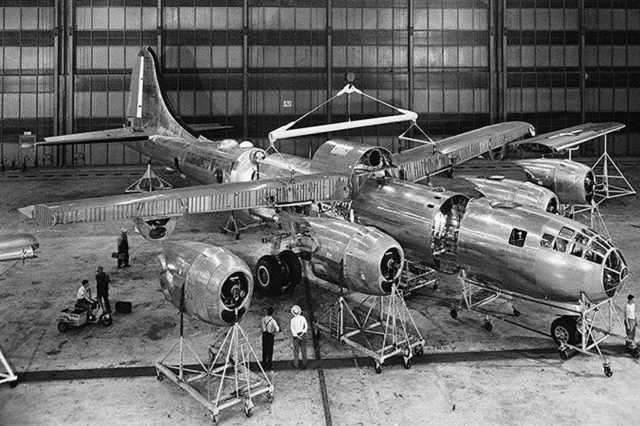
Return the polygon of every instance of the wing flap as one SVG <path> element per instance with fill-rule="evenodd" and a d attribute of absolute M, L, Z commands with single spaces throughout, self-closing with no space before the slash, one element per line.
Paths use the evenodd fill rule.
<path fill-rule="evenodd" d="M 441 140 L 432 145 L 424 145 L 403 152 L 397 156 L 397 163 L 406 181 L 417 181 L 441 171 L 454 165 L 462 163 L 478 156 L 490 150 L 504 146 L 532 133 L 534 126 L 525 122 L 505 122 L 477 129 Z"/>
<path fill-rule="evenodd" d="M 351 194 L 349 177 L 339 174 L 316 174 L 295 177 L 295 179 L 286 178 L 234 183 L 207 185 L 137 194 L 128 194 L 77 200 L 56 204 L 38 204 L 20 209 L 23 214 L 30 214 L 36 223 L 50 226 L 60 224 L 114 221 L 142 217 L 174 216 L 186 214 L 216 212 L 319 202 L 330 202 L 347 200 Z"/>
<path fill-rule="evenodd" d="M 94 143 L 116 142 L 131 141 L 140 141 L 149 139 L 149 135 L 142 131 L 136 131 L 129 127 L 120 128 L 100 131 L 96 131 L 49 137 L 45 137 L 45 142 L 38 142 L 37 145 L 81 144 Z"/>
<path fill-rule="evenodd" d="M 513 145 L 532 144 L 537 144 L 546 146 L 556 152 L 565 150 L 576 146 L 596 138 L 621 129 L 626 126 L 621 123 L 612 122 L 608 123 L 588 123 L 548 133 L 543 134 L 533 138 L 524 140 L 516 143 Z"/>

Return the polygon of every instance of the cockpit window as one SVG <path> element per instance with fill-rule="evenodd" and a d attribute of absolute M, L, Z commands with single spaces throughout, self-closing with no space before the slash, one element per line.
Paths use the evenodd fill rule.
<path fill-rule="evenodd" d="M 591 244 L 591 249 L 595 252 L 603 256 L 603 257 L 606 255 L 607 251 L 604 246 L 595 241 L 594 240 Z"/>
<path fill-rule="evenodd" d="M 584 247 L 579 244 L 575 243 L 571 249 L 571 254 L 577 257 L 582 257 L 583 251 L 584 253 Z"/>
<path fill-rule="evenodd" d="M 573 235 L 575 231 L 567 227 L 564 227 L 560 230 L 559 235 L 559 236 L 566 239 L 570 239 Z"/>
<path fill-rule="evenodd" d="M 611 248 L 612 248 L 610 244 L 603 238 L 601 236 L 597 236 L 595 240 L 607 249 L 607 251 Z"/>
<path fill-rule="evenodd" d="M 568 240 L 558 237 L 555 241 L 553 249 L 555 250 L 563 253 L 567 251 Z"/>
<path fill-rule="evenodd" d="M 586 235 L 580 233 L 576 233 L 575 237 L 575 241 L 580 244 L 584 246 L 585 246 L 588 244 L 589 238 L 585 236 Z"/>
<path fill-rule="evenodd" d="M 586 235 L 590 238 L 595 236 L 596 234 L 596 232 L 588 228 L 585 228 L 581 230 L 582 233 Z"/>
<path fill-rule="evenodd" d="M 526 231 L 515 228 L 514 228 L 511 233 L 509 239 L 509 244 L 512 245 L 519 247 L 523 247 L 526 237 L 527 233 Z"/>
<path fill-rule="evenodd" d="M 602 262 L 604 258 L 592 250 L 587 250 L 587 252 L 585 256 L 585 259 L 594 263 L 598 264 L 602 264 Z"/>
<path fill-rule="evenodd" d="M 540 246 L 546 248 L 551 248 L 552 246 L 553 241 L 554 237 L 551 235 L 546 233 L 542 235 L 542 238 L 540 242 Z"/>

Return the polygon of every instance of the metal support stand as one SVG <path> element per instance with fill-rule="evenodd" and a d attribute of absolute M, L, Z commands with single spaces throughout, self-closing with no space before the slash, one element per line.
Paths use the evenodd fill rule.
<path fill-rule="evenodd" d="M 249 342 L 247 335 L 238 323 L 230 327 L 215 354 L 209 366 L 202 361 L 184 338 L 183 331 L 183 311 L 180 315 L 180 336 L 179 340 L 165 357 L 155 365 L 158 381 L 166 377 L 190 394 L 196 400 L 206 407 L 214 423 L 218 421 L 220 410 L 242 403 L 247 417 L 251 417 L 254 406 L 253 399 L 261 394 L 266 393 L 269 403 L 273 400 L 274 388 Z M 194 365 L 185 365 L 186 350 L 198 363 Z M 178 358 L 177 362 L 170 363 L 166 360 L 177 352 Z M 250 370 L 251 359 L 260 372 L 256 374 Z M 214 351 L 210 348 L 209 353 L 213 355 Z"/>
<path fill-rule="evenodd" d="M 601 198 L 597 203 L 599 204 L 605 200 L 613 198 L 636 194 L 636 192 L 617 166 L 611 157 L 608 153 L 607 137 L 605 134 L 604 139 L 604 152 L 592 167 L 594 171 L 597 183 L 596 188 L 596 197 Z M 615 178 L 621 186 L 611 184 Z M 598 174 L 600 167 L 602 171 L 601 174 Z"/>
<path fill-rule="evenodd" d="M 422 265 L 416 262 L 412 262 L 408 260 L 405 260 L 405 267 L 402 273 L 402 277 L 398 285 L 399 291 L 400 289 L 405 296 L 421 288 L 430 286 L 436 291 L 438 287 L 438 275 L 436 270 Z"/>
<path fill-rule="evenodd" d="M 147 164 L 147 169 L 141 178 L 140 178 L 128 187 L 125 189 L 125 193 L 135 193 L 150 192 L 160 190 L 171 189 L 172 185 L 163 179 L 158 176 L 152 169 L 151 164 Z"/>
<path fill-rule="evenodd" d="M 3 354 L 0 349 L 0 384 L 8 382 L 10 383 L 10 387 L 15 387 L 18 383 L 18 376 L 14 374 L 11 368 Z"/>
<path fill-rule="evenodd" d="M 325 332 L 330 336 L 344 342 L 359 352 L 375 360 L 375 370 L 379 374 L 386 359 L 401 354 L 403 358 L 403 366 L 408 369 L 411 367 L 411 357 L 423 354 L 425 342 L 411 315 L 397 286 L 393 285 L 390 295 L 377 297 L 377 301 L 371 305 L 363 319 L 361 315 L 357 315 L 342 296 L 327 310 L 317 315 L 314 323 L 314 327 Z M 379 305 L 379 312 L 376 318 L 374 311 Z"/>
<path fill-rule="evenodd" d="M 234 234 L 236 240 L 240 238 L 240 233 L 245 230 L 251 228 L 255 227 L 260 226 L 260 223 L 247 224 L 240 219 L 236 219 L 235 212 L 232 211 L 227 222 L 225 226 L 221 227 L 221 232 L 225 233 L 229 232 Z"/>
<path fill-rule="evenodd" d="M 588 222 L 590 228 L 597 232 L 611 242 L 611 236 L 605 223 L 602 215 L 599 209 L 598 203 L 596 203 L 593 199 L 590 205 L 569 205 L 565 210 L 565 216 L 583 222 Z M 588 217 L 586 217 L 588 211 Z"/>
<path fill-rule="evenodd" d="M 592 304 L 583 294 L 574 308 L 549 303 L 536 299 L 506 291 L 500 291 L 489 288 L 478 282 L 467 277 L 463 274 L 459 274 L 458 278 L 462 284 L 463 288 L 461 301 L 457 307 L 453 306 L 451 310 L 451 318 L 457 318 L 457 310 L 463 306 L 468 310 L 484 314 L 485 328 L 489 331 L 493 330 L 489 317 L 496 318 L 508 323 L 542 335 L 553 338 L 559 342 L 558 352 L 561 358 L 567 360 L 573 350 L 591 356 L 598 356 L 602 358 L 604 373 L 608 378 L 613 374 L 609 359 L 601 352 L 601 344 L 610 337 L 618 337 L 626 340 L 626 336 L 613 332 L 617 324 L 624 330 L 624 325 L 611 299 L 605 300 L 597 304 Z M 506 299 L 513 305 L 513 299 L 519 299 L 568 313 L 562 317 L 571 321 L 577 333 L 577 342 L 572 344 L 568 338 L 562 339 L 557 336 L 552 336 L 546 332 L 529 327 L 512 319 L 521 315 L 514 307 L 512 315 L 504 314 L 483 308 L 486 304 L 499 298 Z M 640 352 L 634 342 L 628 342 L 627 347 L 635 358 L 640 357 Z"/>

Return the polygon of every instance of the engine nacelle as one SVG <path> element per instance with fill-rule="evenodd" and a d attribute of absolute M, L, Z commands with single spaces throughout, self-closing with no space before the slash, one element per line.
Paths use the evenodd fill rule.
<path fill-rule="evenodd" d="M 162 267 L 160 278 L 161 289 L 166 299 L 179 309 L 182 299 L 185 313 L 201 321 L 218 326 L 227 326 L 239 322 L 247 312 L 250 305 L 253 291 L 253 280 L 251 272 L 245 262 L 224 248 L 198 242 L 182 242 L 163 243 L 163 252 L 159 257 Z"/>
<path fill-rule="evenodd" d="M 393 238 L 374 228 L 352 223 L 332 219 L 308 217 L 303 219 L 308 223 L 308 231 L 303 233 L 311 238 L 314 245 L 311 249 L 311 264 L 314 275 L 327 281 L 340 285 L 357 292 L 374 295 L 385 295 L 390 293 L 392 284 L 400 277 L 404 263 L 404 254 L 402 248 Z"/>
<path fill-rule="evenodd" d="M 559 202 L 558 198 L 551 190 L 534 184 L 530 182 L 525 182 L 509 179 L 502 177 L 491 177 L 489 178 L 465 178 L 476 186 L 476 190 L 491 200 L 508 202 L 530 207 L 552 213 L 558 213 Z"/>
<path fill-rule="evenodd" d="M 143 236 L 148 242 L 160 242 L 166 239 L 174 230 L 177 223 L 178 217 L 157 217 L 155 218 L 134 218 L 134 224 L 137 232 Z"/>
<path fill-rule="evenodd" d="M 533 159 L 529 160 L 520 160 L 515 162 L 523 167 L 528 177 L 529 181 L 547 188 L 551 190 L 557 195 L 560 202 L 564 204 L 590 204 L 594 196 L 596 183 L 594 174 L 592 169 L 586 165 L 569 160 L 549 159 Z"/>

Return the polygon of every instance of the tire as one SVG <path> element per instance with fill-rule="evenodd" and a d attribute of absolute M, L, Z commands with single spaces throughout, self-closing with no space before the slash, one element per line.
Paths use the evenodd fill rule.
<path fill-rule="evenodd" d="M 58 322 L 57 328 L 59 332 L 64 333 L 69 329 L 67 324 L 63 322 Z"/>
<path fill-rule="evenodd" d="M 556 344 L 560 345 L 560 343 L 568 343 L 572 345 L 576 344 L 578 339 L 577 338 L 578 334 L 576 328 L 576 322 L 573 316 L 561 316 L 553 321 L 551 327 L 551 336 Z"/>
<path fill-rule="evenodd" d="M 299 258 L 293 251 L 289 250 L 285 250 L 278 254 L 278 259 L 286 271 L 285 278 L 285 284 L 284 286 L 285 290 L 290 290 L 300 283 L 302 276 L 302 266 L 301 262 Z"/>
<path fill-rule="evenodd" d="M 257 290 L 268 295 L 276 295 L 281 293 L 282 291 L 284 280 L 284 275 L 280 263 L 276 257 L 271 255 L 265 255 L 258 260 L 256 267 L 256 279 L 255 281 Z"/>
<path fill-rule="evenodd" d="M 376 374 L 381 374 L 382 370 L 382 368 L 381 364 L 377 363 L 376 363 L 374 367 Z"/>

